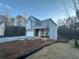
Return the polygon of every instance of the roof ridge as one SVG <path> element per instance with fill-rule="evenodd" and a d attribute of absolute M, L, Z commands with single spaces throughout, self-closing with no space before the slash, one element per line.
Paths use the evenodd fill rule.
<path fill-rule="evenodd" d="M 31 17 L 35 19 L 41 21 L 39 19 L 31 15 L 30 17 L 29 15 L 29 19 Z"/>

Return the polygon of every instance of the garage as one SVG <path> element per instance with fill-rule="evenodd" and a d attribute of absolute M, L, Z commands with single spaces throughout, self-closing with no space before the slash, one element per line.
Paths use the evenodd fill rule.
<path fill-rule="evenodd" d="M 32 37 L 33 37 L 33 31 L 27 31 L 26 35 Z"/>

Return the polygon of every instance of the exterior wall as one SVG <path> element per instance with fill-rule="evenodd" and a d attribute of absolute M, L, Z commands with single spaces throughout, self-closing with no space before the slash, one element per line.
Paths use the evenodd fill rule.
<path fill-rule="evenodd" d="M 30 20 L 32 25 L 31 24 L 32 27 L 30 28 L 34 29 L 36 26 L 36 28 L 40 26 L 41 24 L 40 20 L 39 20 L 34 17 L 31 16 L 27 19 Z"/>
<path fill-rule="evenodd" d="M 9 21 L 7 21 L 7 26 L 15 26 L 15 21 L 14 23 L 15 19 L 13 18 L 8 18 Z"/>
<path fill-rule="evenodd" d="M 34 37 L 34 31 L 32 30 L 27 30 L 26 32 L 26 36 L 29 37 Z"/>
<path fill-rule="evenodd" d="M 50 39 L 56 40 L 57 38 L 57 27 L 54 23 L 50 22 L 50 26 L 49 33 Z"/>
<path fill-rule="evenodd" d="M 29 19 L 27 19 L 26 24 L 26 37 L 29 38 L 34 36 L 34 32 L 32 28 L 32 21 Z"/>
<path fill-rule="evenodd" d="M 45 20 L 41 22 L 41 27 L 44 28 L 49 28 L 50 22 L 49 20 Z"/>
<path fill-rule="evenodd" d="M 18 26 L 25 26 L 25 18 L 23 16 L 19 15 L 17 17 L 16 15 L 15 21 L 15 25 Z"/>
<path fill-rule="evenodd" d="M 25 21 L 17 20 L 16 18 L 15 23 L 15 25 L 18 26 L 25 26 Z"/>
<path fill-rule="evenodd" d="M 31 29 L 32 29 L 32 24 L 31 20 L 27 20 L 26 25 L 26 30 Z"/>
<path fill-rule="evenodd" d="M 3 23 L 1 24 L 0 25 L 0 36 L 4 36 L 5 26 L 5 24 Z"/>

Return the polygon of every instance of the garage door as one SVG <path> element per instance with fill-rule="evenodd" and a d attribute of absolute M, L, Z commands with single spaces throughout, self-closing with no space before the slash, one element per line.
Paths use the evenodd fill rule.
<path fill-rule="evenodd" d="M 29 36 L 33 37 L 33 31 L 27 31 L 27 36 Z"/>

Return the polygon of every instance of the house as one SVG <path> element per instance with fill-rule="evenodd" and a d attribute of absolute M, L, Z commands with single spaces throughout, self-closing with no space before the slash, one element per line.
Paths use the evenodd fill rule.
<path fill-rule="evenodd" d="M 43 20 L 42 21 L 32 16 L 29 16 L 26 22 L 26 36 L 29 37 L 42 37 L 49 38 L 55 40 L 57 39 L 57 25 L 56 24 L 51 18 Z"/>
<path fill-rule="evenodd" d="M 6 25 L 2 22 L 0 22 L 0 37 L 4 36 L 5 26 Z"/>
<path fill-rule="evenodd" d="M 9 19 L 7 16 L 1 15 L 0 16 L 0 36 L 4 36 L 2 35 L 7 36 L 16 36 L 17 35 L 18 36 L 22 34 L 24 36 L 26 32 L 26 37 L 37 37 L 48 38 L 56 40 L 57 38 L 57 25 L 56 24 L 51 18 L 43 20 L 40 20 L 32 16 L 29 16 L 27 20 L 23 17 L 24 16 L 18 15 L 16 18 L 12 19 L 14 18 Z"/>
<path fill-rule="evenodd" d="M 15 18 L 11 17 L 9 23 L 8 27 L 9 26 L 15 26 Z"/>
<path fill-rule="evenodd" d="M 25 36 L 26 31 L 25 26 L 25 20 L 26 20 L 23 16 L 19 15 L 18 14 L 15 18 L 11 18 L 10 21 L 10 26 L 6 26 L 5 29 L 5 35 L 3 36 L 10 36 L 8 37 L 15 36 Z"/>
<path fill-rule="evenodd" d="M 24 36 L 25 34 L 25 18 L 23 16 L 19 15 L 15 18 L 9 17 L 4 15 L 0 15 L 0 36 L 22 36 L 20 35 Z"/>
<path fill-rule="evenodd" d="M 16 15 L 15 22 L 15 26 L 25 26 L 25 24 L 26 18 L 20 15 L 18 15 L 17 17 Z"/>
<path fill-rule="evenodd" d="M 5 26 L 9 25 L 8 24 L 7 20 L 9 19 L 5 16 L 4 15 L 0 15 L 0 37 L 4 36 L 5 28 Z"/>

